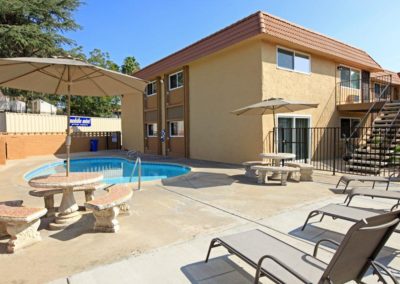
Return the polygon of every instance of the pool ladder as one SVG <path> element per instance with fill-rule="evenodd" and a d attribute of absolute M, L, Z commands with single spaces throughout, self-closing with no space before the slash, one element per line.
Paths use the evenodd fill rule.
<path fill-rule="evenodd" d="M 142 162 L 140 157 L 137 157 L 132 171 L 130 177 L 129 182 L 132 182 L 132 180 L 134 173 L 136 169 L 137 167 L 138 169 L 138 190 L 140 190 L 141 186 L 141 182 L 142 166 Z"/>

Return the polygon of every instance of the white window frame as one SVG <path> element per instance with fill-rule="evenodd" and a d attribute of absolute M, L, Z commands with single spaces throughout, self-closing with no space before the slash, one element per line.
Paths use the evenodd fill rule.
<path fill-rule="evenodd" d="M 168 87 L 169 91 L 175 90 L 183 87 L 184 85 L 184 81 L 182 85 L 174 88 L 171 88 L 171 77 L 176 75 L 180 73 L 182 73 L 182 77 L 184 75 L 183 72 L 183 70 L 181 70 L 174 73 L 170 74 L 169 73 L 168 82 Z M 183 78 L 184 80 L 184 77 Z M 178 83 L 178 80 L 177 81 Z"/>
<path fill-rule="evenodd" d="M 310 130 L 308 134 L 309 147 L 308 152 L 308 160 L 311 161 L 311 155 L 312 145 L 311 141 L 312 135 L 311 131 L 312 119 L 312 115 L 292 114 L 277 114 L 276 117 L 275 124 L 278 129 L 278 122 L 279 118 L 292 118 L 293 120 L 292 128 L 293 130 L 293 134 L 291 135 L 295 135 L 295 119 L 298 118 L 307 118 L 309 123 L 308 128 L 310 128 Z M 279 141 L 278 140 L 278 133 L 276 133 L 275 138 L 275 145 L 277 146 Z M 296 144 L 294 144 L 293 147 L 293 152 L 296 152 Z"/>
<path fill-rule="evenodd" d="M 361 87 L 362 79 L 362 70 L 357 68 L 351 67 L 346 65 L 340 64 L 339 67 L 342 68 L 348 68 L 350 71 L 350 79 L 351 77 L 351 71 L 358 71 L 360 75 L 360 87 L 358 88 L 356 88 L 344 86 L 341 85 L 341 71 L 339 68 L 339 71 L 340 87 L 343 88 L 354 90 L 359 90 L 361 92 L 362 85 Z M 350 80 L 351 82 L 351 79 Z"/>
<path fill-rule="evenodd" d="M 340 130 L 341 130 L 342 126 L 342 122 L 341 124 L 342 119 L 349 119 L 350 121 L 350 134 L 354 131 L 351 128 L 351 120 L 359 120 L 359 124 L 361 122 L 361 118 L 357 117 L 351 117 L 341 116 L 339 117 L 340 125 Z M 341 140 L 345 140 L 348 138 L 343 138 L 341 134 L 342 134 L 341 131 L 340 132 L 340 136 L 339 139 Z M 353 139 L 357 139 L 360 137 L 353 137 L 355 138 L 350 138 Z"/>
<path fill-rule="evenodd" d="M 157 123 L 146 123 L 146 137 L 158 137 L 158 127 Z M 156 125 L 157 129 L 156 134 L 154 135 L 149 135 L 149 125 Z"/>
<path fill-rule="evenodd" d="M 156 90 L 157 88 L 157 81 L 155 80 L 150 82 L 149 82 L 146 87 L 146 96 L 149 97 L 153 96 L 157 94 L 157 89 L 155 93 L 149 94 L 147 92 L 147 86 L 151 84 L 154 84 L 155 82 L 156 86 Z"/>
<path fill-rule="evenodd" d="M 276 65 L 277 69 L 293 72 L 307 75 L 311 75 L 312 71 L 312 58 L 310 54 L 292 49 L 281 46 L 277 45 L 279 46 L 276 46 Z M 285 50 L 286 51 L 293 52 L 293 55 L 295 58 L 296 54 L 307 56 L 309 60 L 309 72 L 300 71 L 295 69 L 295 65 L 294 64 L 294 69 L 284 68 L 286 67 L 280 67 L 278 64 L 279 49 Z"/>
<path fill-rule="evenodd" d="M 183 126 L 185 127 L 185 123 L 184 120 L 170 120 L 172 121 L 168 121 L 169 125 L 169 137 L 174 137 L 172 138 L 179 137 L 184 137 L 184 135 L 172 135 L 171 132 L 172 134 L 171 128 L 172 130 L 172 123 L 174 123 L 183 122 Z"/>

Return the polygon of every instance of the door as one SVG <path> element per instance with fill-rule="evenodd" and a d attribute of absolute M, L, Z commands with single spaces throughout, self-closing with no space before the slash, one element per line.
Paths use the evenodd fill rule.
<path fill-rule="evenodd" d="M 306 162 L 309 160 L 310 136 L 310 118 L 306 117 L 278 117 L 278 152 L 292 153 L 296 155 L 296 161 Z"/>

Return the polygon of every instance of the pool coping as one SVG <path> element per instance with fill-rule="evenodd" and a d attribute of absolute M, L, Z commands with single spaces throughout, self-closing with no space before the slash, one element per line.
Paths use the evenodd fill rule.
<path fill-rule="evenodd" d="M 155 162 L 149 161 L 143 161 L 143 163 L 163 164 L 183 167 L 189 169 L 189 171 L 188 172 L 181 175 L 166 178 L 151 180 L 141 180 L 141 183 L 160 182 L 162 181 L 185 176 L 193 172 L 193 167 L 187 165 L 174 162 L 165 162 L 159 161 Z M 63 159 L 57 158 L 56 160 L 51 162 L 47 162 L 38 166 L 33 167 L 24 173 L 21 178 L 26 183 L 28 183 L 28 181 L 25 177 L 30 173 L 40 169 L 40 168 L 45 167 L 49 167 L 54 164 L 61 163 L 65 162 L 65 159 Z M 96 159 L 119 159 L 134 163 L 134 160 L 131 160 L 124 157 L 114 156 L 88 156 L 90 157 L 85 157 L 73 158 L 70 160 L 75 160 Z M 133 182 L 121 183 L 117 183 L 123 185 L 128 185 L 138 183 L 138 180 Z M 110 184 L 113 185 L 115 184 Z"/>

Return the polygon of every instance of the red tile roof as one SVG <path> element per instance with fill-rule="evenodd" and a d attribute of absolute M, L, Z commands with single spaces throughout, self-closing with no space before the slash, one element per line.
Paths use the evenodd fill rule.
<path fill-rule="evenodd" d="M 232 45 L 253 37 L 259 35 L 263 35 L 272 40 L 277 40 L 299 45 L 313 52 L 332 57 L 342 63 L 348 63 L 367 70 L 376 71 L 383 70 L 376 61 L 375 61 L 364 51 L 310 30 L 263 12 L 257 12 L 241 20 L 170 55 L 140 70 L 134 74 L 137 77 L 149 80 L 162 73 L 167 72 L 180 67 L 188 63 Z"/>

